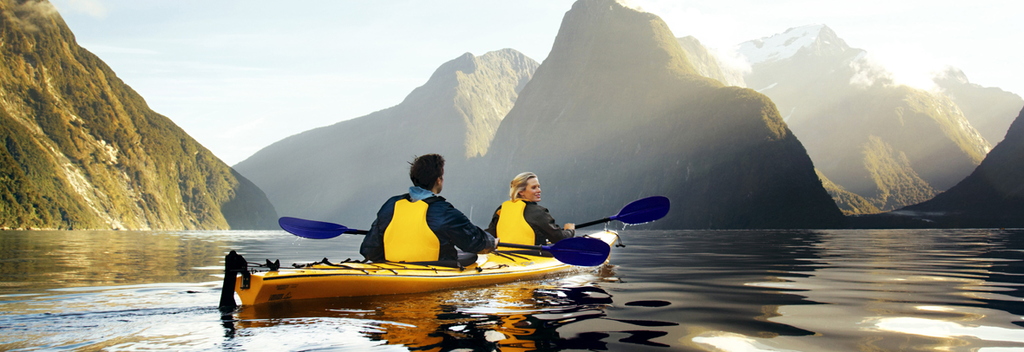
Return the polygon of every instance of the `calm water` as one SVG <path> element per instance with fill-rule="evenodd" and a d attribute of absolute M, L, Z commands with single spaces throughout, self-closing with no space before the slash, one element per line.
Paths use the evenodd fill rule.
<path fill-rule="evenodd" d="M 0 350 L 341 350 L 362 351 L 449 350 L 518 351 L 543 350 L 680 351 L 694 350 L 755 351 L 1024 351 L 1024 231 L 970 230 L 849 231 L 620 231 L 627 248 L 613 248 L 611 265 L 579 271 L 551 279 L 433 293 L 384 297 L 299 301 L 247 307 L 225 317 L 217 310 L 224 253 L 234 248 L 252 262 L 279 258 L 283 264 L 354 258 L 360 237 L 350 236 L 318 241 L 299 239 L 282 232 L 132 232 L 128 231 L 0 232 Z"/>

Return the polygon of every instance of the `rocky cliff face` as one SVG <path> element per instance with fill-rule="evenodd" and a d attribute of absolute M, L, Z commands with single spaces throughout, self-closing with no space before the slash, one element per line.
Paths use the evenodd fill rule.
<path fill-rule="evenodd" d="M 955 102 L 945 95 L 894 84 L 888 72 L 865 61 L 863 50 L 851 48 L 827 26 L 814 25 L 790 29 L 784 33 L 741 44 L 739 51 L 752 62 L 752 71 L 744 77 L 747 85 L 769 96 L 777 105 L 788 125 L 803 143 L 818 170 L 837 185 L 868 200 L 873 206 L 883 211 L 895 209 L 927 200 L 958 182 L 979 164 L 991 145 L 981 136 Z"/>
<path fill-rule="evenodd" d="M 167 118 L 150 110 L 143 99 L 122 81 L 97 57 L 76 44 L 74 37 L 52 5 L 44 1 L 2 0 L 0 4 L 0 54 L 0 137 L 4 142 L 0 155 L 0 226 L 7 228 L 99 229 L 247 229 L 276 227 L 276 213 L 261 191 L 222 162 Z"/>
<path fill-rule="evenodd" d="M 502 120 L 515 103 L 519 92 L 530 79 L 539 63 L 514 50 L 506 49 L 476 57 L 468 53 L 441 65 L 424 85 L 414 90 L 399 105 L 361 117 L 305 132 L 285 139 L 267 147 L 235 166 L 241 173 L 265 190 L 281 214 L 341 222 L 354 227 L 369 226 L 379 206 L 387 197 L 405 192 L 411 184 L 408 177 L 408 163 L 417 155 L 439 153 L 446 157 L 449 170 L 458 168 L 468 160 L 489 154 L 490 141 Z M 448 182 L 459 177 L 450 172 L 444 176 Z"/>
<path fill-rule="evenodd" d="M 522 170 L 538 172 L 544 191 L 543 202 L 560 222 L 581 222 L 613 215 L 623 204 L 646 195 L 666 195 L 673 201 L 671 214 L 651 226 L 662 228 L 773 228 L 838 226 L 843 217 L 819 181 L 808 156 L 767 97 L 749 89 L 730 87 L 699 75 L 664 22 L 655 15 L 628 8 L 612 0 L 580 0 L 566 13 L 552 50 L 499 128 L 487 156 L 470 173 L 479 183 L 471 189 L 487 193 L 467 203 L 486 210 L 474 220 L 481 221 L 507 196 L 508 181 Z"/>

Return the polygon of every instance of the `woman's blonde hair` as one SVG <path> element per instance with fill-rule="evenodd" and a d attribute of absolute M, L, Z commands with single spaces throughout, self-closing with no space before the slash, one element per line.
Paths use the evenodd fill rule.
<path fill-rule="evenodd" d="M 524 172 L 514 177 L 510 184 L 510 200 L 514 201 L 515 200 L 520 198 L 519 195 L 520 192 L 526 189 L 529 179 L 533 178 L 537 178 L 537 175 L 531 172 Z"/>

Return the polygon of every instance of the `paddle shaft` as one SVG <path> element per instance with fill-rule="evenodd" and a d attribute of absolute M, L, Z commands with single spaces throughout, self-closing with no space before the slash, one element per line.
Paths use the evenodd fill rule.
<path fill-rule="evenodd" d="M 498 246 L 504 247 L 515 248 L 523 249 L 540 250 L 545 250 L 542 246 L 530 245 L 517 244 L 509 243 L 504 243 L 498 242 Z"/>
<path fill-rule="evenodd" d="M 613 220 L 609 217 L 601 219 L 580 224 L 575 225 L 576 228 L 581 228 L 590 226 L 607 222 Z"/>

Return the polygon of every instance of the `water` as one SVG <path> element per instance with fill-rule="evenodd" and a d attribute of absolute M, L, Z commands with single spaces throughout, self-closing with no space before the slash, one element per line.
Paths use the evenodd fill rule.
<path fill-rule="evenodd" d="M 627 247 L 613 249 L 611 264 L 549 279 L 414 295 L 297 301 L 243 308 L 225 317 L 217 310 L 224 253 L 234 248 L 252 262 L 278 258 L 284 264 L 357 258 L 358 236 L 344 236 L 328 240 L 303 240 L 279 231 L 256 232 L 0 231 L 0 350 L 238 350 L 463 351 L 594 350 L 629 351 L 1024 351 L 1024 230 L 679 231 L 624 231 L 620 232 Z"/>

